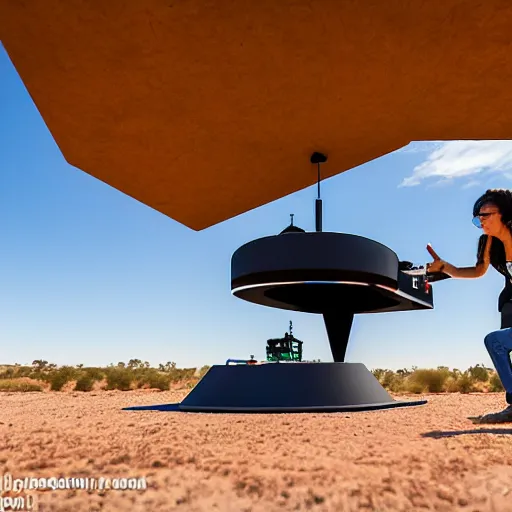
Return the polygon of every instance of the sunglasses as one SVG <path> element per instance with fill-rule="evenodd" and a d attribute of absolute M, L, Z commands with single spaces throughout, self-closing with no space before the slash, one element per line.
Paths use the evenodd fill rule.
<path fill-rule="evenodd" d="M 488 212 L 486 213 L 481 213 L 474 217 L 473 217 L 472 221 L 473 223 L 476 227 L 481 229 L 482 228 L 481 219 L 484 218 L 488 217 L 497 213 L 499 212 Z"/>

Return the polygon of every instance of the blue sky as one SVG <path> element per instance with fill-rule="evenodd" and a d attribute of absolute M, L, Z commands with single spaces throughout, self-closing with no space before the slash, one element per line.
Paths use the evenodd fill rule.
<path fill-rule="evenodd" d="M 304 342 L 304 357 L 332 361 L 322 317 L 261 307 L 230 296 L 230 257 L 239 246 L 252 239 L 277 233 L 289 223 L 289 213 L 295 213 L 295 223 L 309 231 L 314 230 L 314 186 L 200 232 L 191 230 L 67 164 L 4 51 L 0 45 L 0 362 L 28 364 L 42 358 L 57 364 L 104 365 L 137 357 L 154 365 L 174 360 L 180 368 L 224 363 L 227 358 L 265 357 L 266 339 L 283 335 L 292 319 L 296 336 Z M 416 143 L 323 182 L 324 230 L 353 233 L 379 241 L 394 250 L 400 258 L 423 264 L 430 259 L 424 247 L 430 241 L 437 252 L 451 263 L 464 266 L 473 264 L 479 231 L 471 224 L 472 203 L 486 188 L 511 186 L 512 144 L 506 141 L 455 143 Z M 451 280 L 434 284 L 435 310 L 356 316 L 346 360 L 365 363 L 368 368 L 436 367 L 441 364 L 462 369 L 477 363 L 491 364 L 482 342 L 486 333 L 500 327 L 496 301 L 504 279 L 491 269 L 484 278 L 473 280 Z"/>

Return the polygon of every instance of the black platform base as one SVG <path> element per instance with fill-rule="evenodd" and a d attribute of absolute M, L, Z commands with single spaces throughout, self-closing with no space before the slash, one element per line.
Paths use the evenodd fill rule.
<path fill-rule="evenodd" d="M 150 406 L 128 407 L 123 410 L 159 410 L 191 412 L 264 413 L 333 412 L 365 411 L 426 404 L 427 400 L 411 401 L 398 401 L 393 399 L 368 369 L 361 363 L 279 363 L 256 365 L 223 365 L 213 366 L 181 403 Z"/>

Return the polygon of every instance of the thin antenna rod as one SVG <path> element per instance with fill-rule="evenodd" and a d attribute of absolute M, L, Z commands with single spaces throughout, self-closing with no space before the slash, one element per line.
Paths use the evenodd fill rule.
<path fill-rule="evenodd" d="M 312 164 L 317 164 L 317 186 L 318 196 L 316 200 L 315 209 L 316 231 L 321 233 L 322 229 L 322 201 L 320 197 L 320 183 L 321 179 L 320 170 L 320 163 L 323 163 L 327 161 L 327 156 L 321 153 L 316 152 L 311 155 L 310 160 Z"/>
<path fill-rule="evenodd" d="M 320 161 L 317 164 L 317 190 L 318 196 L 315 203 L 316 232 L 322 232 L 322 201 L 320 197 L 320 183 L 321 179 L 320 174 Z"/>
<path fill-rule="evenodd" d="M 320 199 L 320 163 L 318 163 L 317 166 L 317 187 L 318 199 Z"/>

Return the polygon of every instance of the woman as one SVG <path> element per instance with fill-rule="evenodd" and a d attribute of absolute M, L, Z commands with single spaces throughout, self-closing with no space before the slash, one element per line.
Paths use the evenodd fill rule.
<path fill-rule="evenodd" d="M 498 413 L 472 418 L 475 422 L 485 423 L 512 422 L 512 366 L 510 360 L 510 353 L 512 349 L 512 191 L 503 189 L 492 189 L 486 191 L 475 203 L 473 210 L 473 223 L 484 231 L 479 240 L 476 265 L 471 267 L 457 267 L 441 259 L 431 247 L 427 245 L 427 249 L 434 259 L 432 263 L 427 265 L 428 272 L 442 272 L 454 278 L 476 278 L 484 276 L 490 264 L 505 277 L 505 286 L 499 297 L 498 308 L 501 314 L 501 329 L 490 333 L 485 338 L 484 342 L 498 374 L 506 391 L 506 401 L 509 407 Z"/>

